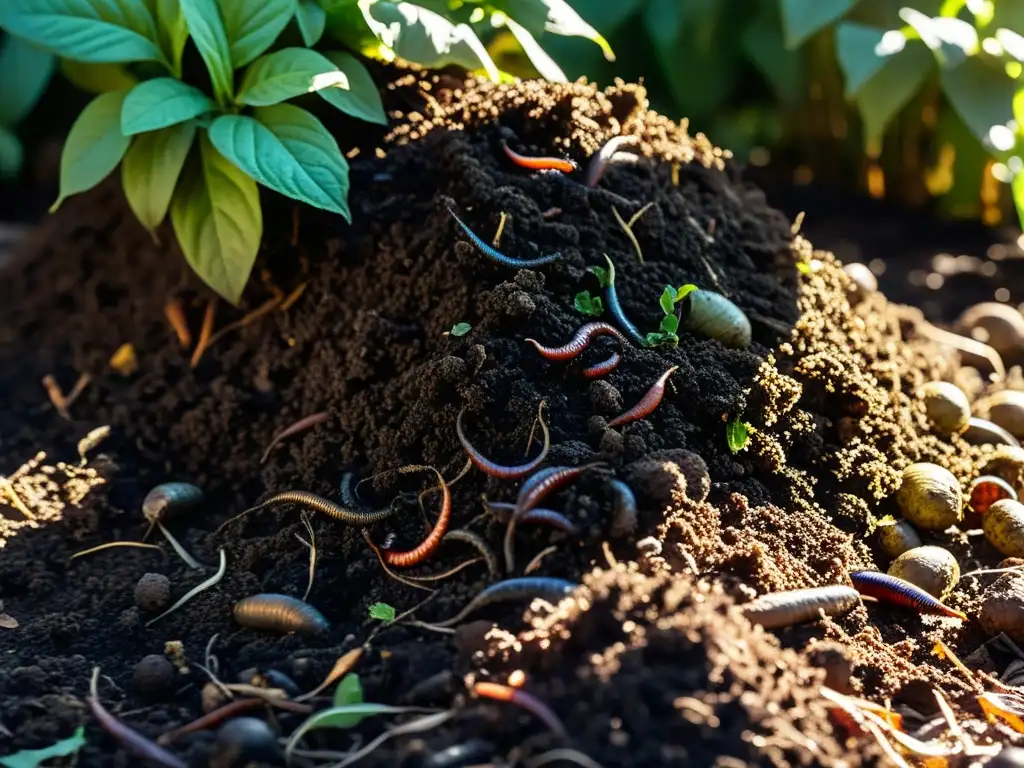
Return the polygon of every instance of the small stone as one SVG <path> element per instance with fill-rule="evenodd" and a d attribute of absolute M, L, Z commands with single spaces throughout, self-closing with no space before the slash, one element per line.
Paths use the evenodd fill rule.
<path fill-rule="evenodd" d="M 151 612 L 159 611 L 166 607 L 170 600 L 171 590 L 169 578 L 162 574 L 148 573 L 141 577 L 136 586 L 134 592 L 135 603 L 141 610 Z"/>
<path fill-rule="evenodd" d="M 134 668 L 132 680 L 133 686 L 140 694 L 155 696 L 167 693 L 173 685 L 176 677 L 174 667 L 163 655 L 152 654 L 144 657 Z"/>
<path fill-rule="evenodd" d="M 993 636 L 1003 632 L 1018 644 L 1024 643 L 1024 579 L 1021 575 L 1010 573 L 1000 577 L 983 592 L 979 621 L 986 632 Z"/>
<path fill-rule="evenodd" d="M 598 380 L 591 383 L 589 390 L 590 399 L 594 409 L 600 413 L 611 414 L 617 414 L 623 411 L 623 401 L 621 393 L 607 381 Z"/>

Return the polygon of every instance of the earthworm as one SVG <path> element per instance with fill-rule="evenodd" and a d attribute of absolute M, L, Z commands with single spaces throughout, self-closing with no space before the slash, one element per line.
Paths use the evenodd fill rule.
<path fill-rule="evenodd" d="M 504 266 L 515 268 L 531 268 L 549 264 L 562 258 L 562 254 L 559 252 L 531 259 L 518 259 L 504 255 L 495 248 L 491 246 L 470 230 L 468 226 L 456 215 L 452 209 L 448 208 L 449 213 L 475 246 L 489 259 Z"/>
<path fill-rule="evenodd" d="M 543 419 L 542 411 L 544 403 L 542 401 L 538 414 L 544 438 L 542 450 L 534 459 L 524 464 L 508 466 L 498 464 L 488 459 L 472 446 L 465 434 L 462 424 L 465 407 L 460 411 L 457 418 L 456 429 L 459 441 L 473 463 L 486 474 L 501 479 L 514 479 L 522 477 L 534 471 L 547 457 L 550 447 L 550 434 L 547 426 Z"/>
<path fill-rule="evenodd" d="M 440 544 L 444 536 L 451 518 L 451 497 L 449 488 L 440 472 L 433 467 L 417 465 L 404 467 L 399 471 L 406 472 L 432 470 L 437 476 L 442 494 L 441 508 L 436 522 L 433 528 L 419 545 L 411 550 L 398 552 L 389 550 L 382 551 L 383 559 L 390 565 L 397 567 L 409 567 L 419 564 L 431 556 Z"/>
<path fill-rule="evenodd" d="M 573 467 L 563 466 L 550 467 L 536 473 L 522 484 L 516 502 L 516 507 L 507 524 L 503 548 L 507 570 L 511 573 L 514 569 L 514 536 L 516 527 L 526 513 L 534 508 L 545 496 L 571 482 L 590 469 L 603 465 L 600 462 Z"/>
<path fill-rule="evenodd" d="M 279 594 L 264 593 L 245 598 L 235 603 L 233 614 L 238 624 L 248 628 L 270 630 L 285 633 L 297 632 L 307 634 L 317 634 L 329 631 L 330 625 L 326 618 L 315 608 L 293 597 Z"/>
<path fill-rule="evenodd" d="M 626 316 L 618 298 L 615 283 L 615 265 L 607 254 L 603 254 L 608 264 L 608 283 L 605 287 L 605 296 L 608 307 L 612 315 L 625 332 L 627 336 L 640 346 L 646 346 L 645 338 L 636 327 Z"/>
<path fill-rule="evenodd" d="M 613 538 L 620 538 L 630 534 L 635 530 L 638 522 L 638 511 L 636 499 L 632 489 L 624 482 L 614 478 L 610 483 L 613 493 L 613 514 L 609 534 Z"/>
<path fill-rule="evenodd" d="M 265 703 L 265 700 L 257 698 L 250 698 L 246 699 L 236 699 L 208 713 L 185 725 L 161 735 L 158 739 L 159 744 L 169 744 L 181 736 L 198 731 L 204 730 L 217 725 L 224 720 L 243 712 L 258 708 Z"/>
<path fill-rule="evenodd" d="M 494 700 L 511 703 L 533 714 L 545 724 L 551 730 L 561 736 L 566 736 L 565 726 L 550 708 L 536 697 L 526 691 L 499 684 L 488 682 L 476 682 L 472 688 L 476 695 Z"/>
<path fill-rule="evenodd" d="M 921 614 L 939 615 L 966 620 L 966 614 L 945 605 L 928 593 L 911 583 L 884 573 L 872 571 L 858 571 L 850 574 L 850 579 L 857 591 L 862 594 L 903 607 L 911 608 Z"/>
<path fill-rule="evenodd" d="M 577 526 L 564 515 L 551 509 L 533 508 L 523 514 L 519 519 L 519 524 L 532 523 L 546 525 L 568 534 L 575 534 L 578 530 Z M 501 513 L 507 512 L 510 516 L 516 510 L 516 504 L 507 502 L 487 502 L 488 509 Z"/>
<path fill-rule="evenodd" d="M 570 341 L 561 347 L 545 347 L 532 338 L 526 338 L 525 341 L 532 343 L 540 354 L 546 359 L 554 361 L 566 361 L 576 357 L 588 348 L 593 339 L 605 335 L 613 336 L 624 348 L 629 346 L 628 340 L 620 331 L 607 323 L 601 322 L 589 322 L 580 327 Z"/>
<path fill-rule="evenodd" d="M 325 422 L 329 419 L 330 413 L 325 411 L 306 416 L 300 419 L 276 434 L 274 436 L 262 455 L 260 460 L 260 464 L 265 463 L 271 452 L 282 440 Z"/>
<path fill-rule="evenodd" d="M 458 529 L 446 533 L 443 541 L 456 541 L 468 544 L 477 550 L 483 558 L 491 576 L 497 576 L 500 572 L 500 568 L 497 556 L 482 537 L 470 531 L 462 529 Z"/>
<path fill-rule="evenodd" d="M 678 370 L 679 366 L 672 366 L 664 372 L 637 404 L 622 414 L 607 423 L 607 427 L 614 427 L 621 426 L 648 416 L 656 409 L 661 402 L 664 395 L 665 387 L 668 379 L 672 373 Z"/>
<path fill-rule="evenodd" d="M 637 137 L 629 135 L 623 135 L 614 137 L 605 143 L 593 157 L 588 164 L 585 179 L 586 186 L 591 188 L 595 186 L 603 175 L 611 160 L 622 147 L 628 145 L 634 145 L 639 142 Z"/>
<path fill-rule="evenodd" d="M 828 586 L 791 590 L 763 595 L 740 607 L 748 620 L 769 629 L 779 628 L 816 620 L 822 611 L 829 616 L 843 614 L 853 609 L 860 602 L 860 596 L 857 590 L 841 585 Z"/>
<path fill-rule="evenodd" d="M 502 146 L 505 154 L 512 162 L 521 167 L 532 170 L 555 170 L 567 174 L 576 170 L 577 166 L 572 160 L 555 157 L 531 157 L 522 155 L 510 149 L 503 139 Z"/>
<path fill-rule="evenodd" d="M 97 686 L 100 667 L 94 667 L 90 687 L 90 693 L 86 698 L 87 706 L 100 725 L 131 754 L 166 768 L 189 768 L 185 762 L 113 717 L 102 705 L 98 699 Z"/>
<path fill-rule="evenodd" d="M 393 515 L 398 510 L 393 506 L 381 509 L 355 509 L 343 506 L 310 492 L 302 491 L 286 491 L 274 495 L 260 504 L 246 510 L 225 522 L 215 531 L 215 535 L 228 525 L 249 512 L 256 511 L 273 504 L 292 503 L 312 509 L 342 522 L 365 527 L 381 521 Z"/>
<path fill-rule="evenodd" d="M 554 602 L 559 601 L 579 586 L 575 583 L 560 579 L 548 577 L 525 577 L 509 579 L 492 584 L 479 593 L 454 617 L 427 626 L 446 628 L 459 623 L 472 613 L 482 608 L 496 603 L 509 602 L 539 598 Z"/>
<path fill-rule="evenodd" d="M 621 360 L 621 355 L 617 352 L 612 352 L 612 354 L 605 360 L 583 369 L 581 373 L 584 378 L 591 379 L 598 378 L 611 372 L 616 368 Z"/>
<path fill-rule="evenodd" d="M 143 517 L 152 524 L 194 508 L 202 503 L 204 499 L 204 492 L 195 485 L 182 482 L 171 482 L 158 485 L 149 491 L 142 504 Z"/>

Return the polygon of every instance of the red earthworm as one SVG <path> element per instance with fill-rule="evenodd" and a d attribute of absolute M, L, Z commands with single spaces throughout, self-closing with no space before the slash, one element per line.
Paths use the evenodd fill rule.
<path fill-rule="evenodd" d="M 594 187 L 599 181 L 613 157 L 621 147 L 638 143 L 638 137 L 627 135 L 614 137 L 605 143 L 589 162 L 587 167 L 585 181 L 587 187 Z"/>
<path fill-rule="evenodd" d="M 198 731 L 204 730 L 217 725 L 222 721 L 243 712 L 258 708 L 265 703 L 265 699 L 253 698 L 246 699 L 236 699 L 212 711 L 185 725 L 161 735 L 158 739 L 158 743 L 166 745 L 181 736 Z"/>
<path fill-rule="evenodd" d="M 216 535 L 227 526 L 244 515 L 256 511 L 273 504 L 290 503 L 310 508 L 342 522 L 365 527 L 390 517 L 398 511 L 394 505 L 383 509 L 349 508 L 312 493 L 304 491 L 286 491 L 274 495 L 263 502 L 231 518 L 220 526 L 213 534 Z"/>
<path fill-rule="evenodd" d="M 843 614 L 853 609 L 860 601 L 860 596 L 857 590 L 841 585 L 832 585 L 821 587 L 792 590 L 762 595 L 754 600 L 741 606 L 742 611 L 748 620 L 769 629 L 779 628 L 811 621 L 818 619 L 822 611 L 829 616 Z"/>
<path fill-rule="evenodd" d="M 555 170 L 567 174 L 576 170 L 577 166 L 572 160 L 555 157 L 530 157 L 519 154 L 508 147 L 507 143 L 503 139 L 502 146 L 507 157 L 518 166 L 532 170 Z"/>
<path fill-rule="evenodd" d="M 672 366 L 662 374 L 638 403 L 630 409 L 607 423 L 607 427 L 614 427 L 621 426 L 648 416 L 658 407 L 662 400 L 668 379 L 680 366 Z"/>
<path fill-rule="evenodd" d="M 498 464 L 488 459 L 472 446 L 465 434 L 462 424 L 464 409 L 460 411 L 457 418 L 456 429 L 459 441 L 474 465 L 490 476 L 502 479 L 515 479 L 526 475 L 535 470 L 546 458 L 550 448 L 550 434 L 547 426 L 543 419 L 542 411 L 545 403 L 542 401 L 538 410 L 538 416 L 544 437 L 544 442 L 541 452 L 532 460 L 522 465 L 508 466 Z"/>
<path fill-rule="evenodd" d="M 536 716 L 551 730 L 561 736 L 566 736 L 565 726 L 550 708 L 534 696 L 522 690 L 499 684 L 487 682 L 478 682 L 473 685 L 473 690 L 476 695 L 494 700 L 512 703 Z"/>
<path fill-rule="evenodd" d="M 575 534 L 578 529 L 576 525 L 564 515 L 551 509 L 534 508 L 527 511 L 519 520 L 519 524 L 526 524 L 530 523 L 547 525 L 567 534 Z M 504 512 L 513 513 L 516 507 L 515 503 L 501 502 L 487 502 L 488 508 L 496 512 Z"/>
<path fill-rule="evenodd" d="M 138 757 L 167 768 L 189 768 L 185 762 L 113 717 L 102 705 L 98 698 L 97 686 L 100 667 L 94 667 L 90 687 L 90 693 L 86 698 L 87 706 L 100 725 L 128 751 Z"/>
<path fill-rule="evenodd" d="M 316 608 L 296 598 L 286 595 L 265 593 L 242 599 L 234 604 L 233 615 L 237 623 L 248 628 L 268 630 L 286 633 L 320 634 L 330 631 L 329 622 Z"/>
<path fill-rule="evenodd" d="M 302 418 L 276 434 L 266 448 L 260 459 L 260 464 L 265 463 L 271 452 L 282 440 L 318 425 L 327 421 L 330 416 L 329 412 L 323 411 Z"/>
<path fill-rule="evenodd" d="M 476 595 L 458 614 L 447 620 L 431 624 L 422 622 L 414 623 L 432 628 L 447 628 L 459 623 L 472 613 L 482 608 L 495 603 L 531 600 L 538 597 L 552 602 L 558 602 L 578 587 L 575 583 L 560 579 L 547 577 L 525 577 L 509 579 L 492 584 Z"/>
<path fill-rule="evenodd" d="M 621 356 L 618 352 L 614 352 L 605 360 L 597 363 L 582 370 L 581 373 L 584 378 L 591 379 L 598 378 L 611 372 L 616 368 L 621 360 Z"/>
<path fill-rule="evenodd" d="M 540 354 L 546 359 L 554 361 L 566 361 L 574 358 L 588 348 L 593 339 L 603 335 L 613 336 L 624 347 L 630 347 L 629 343 L 625 336 L 616 328 L 605 322 L 591 322 L 585 324 L 578 329 L 572 339 L 566 344 L 560 347 L 545 347 L 532 338 L 526 338 L 525 341 L 532 343 Z"/>
<path fill-rule="evenodd" d="M 382 552 L 383 559 L 390 565 L 397 567 L 409 567 L 419 564 L 431 556 L 440 544 L 447 530 L 451 516 L 451 497 L 449 488 L 442 475 L 438 470 L 432 467 L 419 465 L 411 465 L 400 469 L 399 472 L 408 472 L 429 470 L 434 472 L 437 476 L 442 495 L 441 508 L 436 522 L 433 528 L 426 537 L 418 546 L 411 550 L 399 552 L 388 550 Z"/>
<path fill-rule="evenodd" d="M 921 614 L 939 615 L 966 620 L 966 614 L 945 605 L 928 593 L 911 583 L 884 573 L 872 571 L 858 571 L 850 574 L 850 579 L 857 591 L 862 594 L 903 607 L 910 608 Z"/>

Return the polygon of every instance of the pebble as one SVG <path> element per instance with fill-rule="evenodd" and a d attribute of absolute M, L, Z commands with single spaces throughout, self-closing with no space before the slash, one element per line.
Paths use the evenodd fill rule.
<path fill-rule="evenodd" d="M 174 666 L 163 655 L 152 654 L 146 656 L 137 663 L 133 671 L 132 682 L 133 686 L 140 694 L 156 696 L 167 693 L 173 686 L 176 676 Z"/>
<path fill-rule="evenodd" d="M 136 604 L 141 610 L 149 612 L 157 612 L 166 607 L 170 601 L 171 592 L 170 581 L 166 575 L 154 573 L 147 573 L 140 578 L 134 590 L 134 599 Z"/>
<path fill-rule="evenodd" d="M 263 763 L 276 762 L 280 755 L 280 749 L 275 732 L 266 722 L 254 717 L 237 717 L 224 724 L 218 731 L 213 754 L 210 764 L 211 768 L 238 768 L 254 763 Z"/>
<path fill-rule="evenodd" d="M 888 574 L 909 582 L 923 589 L 936 598 L 942 600 L 953 590 L 960 578 L 960 569 L 958 561 L 948 550 L 937 546 L 925 545 L 909 550 L 898 557 L 890 566 Z"/>
<path fill-rule="evenodd" d="M 877 532 L 881 549 L 891 558 L 896 558 L 908 551 L 923 545 L 921 537 L 910 523 L 905 520 L 893 520 L 880 523 L 877 528 Z"/>
<path fill-rule="evenodd" d="M 843 270 L 851 280 L 849 291 L 855 304 L 859 302 L 878 289 L 877 278 L 866 264 L 858 262 L 852 262 L 844 265 Z"/>
<path fill-rule="evenodd" d="M 1024 576 L 1011 573 L 1002 575 L 982 593 L 979 622 L 987 633 L 993 637 L 1002 631 L 1019 645 L 1024 643 Z"/>

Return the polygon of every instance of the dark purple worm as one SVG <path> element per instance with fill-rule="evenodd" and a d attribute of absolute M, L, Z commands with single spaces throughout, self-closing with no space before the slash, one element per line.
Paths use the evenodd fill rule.
<path fill-rule="evenodd" d="M 606 142 L 592 158 L 589 162 L 586 170 L 585 181 L 587 187 L 594 187 L 603 175 L 608 165 L 619 150 L 624 146 L 637 144 L 639 140 L 636 136 L 624 135 L 615 137 Z"/>
<path fill-rule="evenodd" d="M 628 337 L 640 346 L 647 346 L 645 338 L 636 327 L 626 316 L 618 298 L 615 282 L 616 276 L 614 263 L 607 254 L 603 254 L 607 263 L 608 283 L 605 287 L 605 299 L 613 318 L 617 321 Z"/>
<path fill-rule="evenodd" d="M 793 590 L 763 595 L 748 603 L 742 605 L 741 609 L 748 620 L 769 629 L 779 628 L 817 620 L 822 612 L 828 616 L 840 615 L 852 610 L 860 601 L 860 595 L 857 590 L 841 585 L 828 586 Z"/>
<path fill-rule="evenodd" d="M 931 595 L 910 582 L 877 571 L 859 571 L 849 574 L 852 584 L 860 594 L 868 596 L 903 607 L 912 609 L 921 614 L 939 615 L 966 620 L 966 614 L 945 605 Z"/>
<path fill-rule="evenodd" d="M 482 253 L 491 260 L 504 266 L 515 268 L 531 268 L 548 264 L 563 258 L 561 253 L 556 253 L 532 259 L 524 260 L 506 256 L 480 238 L 449 208 L 449 212 L 456 222 L 477 248 Z"/>
<path fill-rule="evenodd" d="M 553 603 L 558 602 L 577 588 L 578 584 L 561 579 L 546 577 L 524 577 L 509 579 L 492 584 L 479 593 L 454 617 L 427 626 L 444 628 L 453 626 L 461 622 L 472 613 L 487 606 L 498 603 L 519 601 L 540 598 Z"/>
<path fill-rule="evenodd" d="M 679 366 L 673 366 L 665 371 L 636 405 L 607 423 L 607 427 L 614 427 L 621 426 L 646 417 L 652 413 L 662 401 L 667 381 L 671 374 L 678 370 Z"/>
<path fill-rule="evenodd" d="M 577 526 L 563 514 L 550 509 L 535 508 L 527 511 L 519 520 L 519 524 L 537 524 L 546 525 L 562 532 L 572 535 L 578 532 Z M 487 502 L 488 508 L 493 511 L 508 514 L 503 516 L 507 519 L 515 511 L 516 507 L 515 503 L 501 502 Z"/>
<path fill-rule="evenodd" d="M 609 534 L 610 538 L 621 538 L 632 534 L 638 525 L 638 510 L 635 495 L 629 486 L 621 480 L 613 479 L 610 483 L 613 493 L 613 513 Z"/>
<path fill-rule="evenodd" d="M 532 343 L 540 354 L 548 360 L 563 361 L 573 359 L 589 347 L 593 339 L 605 335 L 613 336 L 624 348 L 630 346 L 625 336 L 616 328 L 605 322 L 590 322 L 580 327 L 570 341 L 561 347 L 545 347 L 532 338 L 526 338 L 525 341 Z"/>
<path fill-rule="evenodd" d="M 237 623 L 247 628 L 267 630 L 285 633 L 319 634 L 328 632 L 330 628 L 329 622 L 317 609 L 298 599 L 287 595 L 266 593 L 252 596 L 238 601 L 233 608 L 233 614 Z"/>
<path fill-rule="evenodd" d="M 474 684 L 473 690 L 476 695 L 494 700 L 508 702 L 516 705 L 534 715 L 543 722 L 554 732 L 562 736 L 566 735 L 565 726 L 549 707 L 534 696 L 522 690 L 499 684 L 488 682 L 478 682 Z"/>
<path fill-rule="evenodd" d="M 595 379 L 607 374 L 616 369 L 621 360 L 621 356 L 618 352 L 614 352 L 605 360 L 583 369 L 581 373 L 586 379 Z"/>
<path fill-rule="evenodd" d="M 462 529 L 449 531 L 445 535 L 443 541 L 455 541 L 464 543 L 469 545 L 476 549 L 483 558 L 492 577 L 497 577 L 500 573 L 500 568 L 498 557 L 482 537 L 470 531 Z"/>
<path fill-rule="evenodd" d="M 532 460 L 524 464 L 511 466 L 498 464 L 487 458 L 472 446 L 464 432 L 462 421 L 465 409 L 461 409 L 458 415 L 456 425 L 457 436 L 462 446 L 473 463 L 486 474 L 501 479 L 515 479 L 526 475 L 534 471 L 546 458 L 550 449 L 550 433 L 540 410 L 538 414 L 543 435 L 543 446 L 541 452 Z"/>

